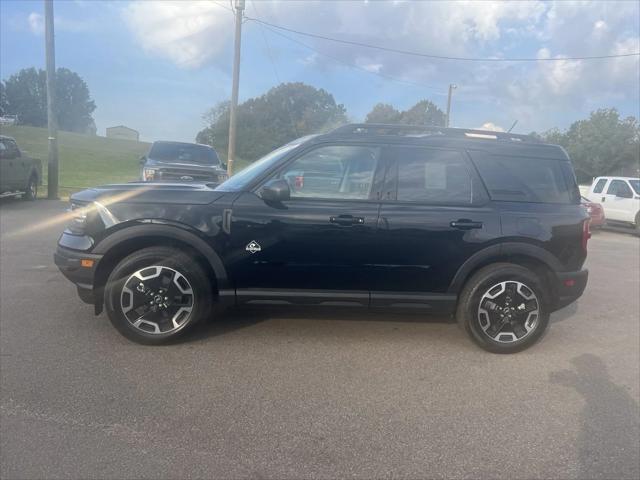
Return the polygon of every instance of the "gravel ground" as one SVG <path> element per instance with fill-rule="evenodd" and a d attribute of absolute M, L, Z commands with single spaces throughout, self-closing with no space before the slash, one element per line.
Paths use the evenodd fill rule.
<path fill-rule="evenodd" d="M 365 312 L 278 310 L 233 313 L 216 323 L 203 325 L 181 344 L 164 347 L 141 347 L 119 336 L 103 314 L 97 318 L 53 265 L 52 255 L 61 226 L 54 219 L 67 208 L 63 202 L 0 202 L 0 449 L 0 478 L 381 478 L 640 478 L 640 239 L 620 233 L 597 232 L 590 242 L 590 281 L 584 296 L 576 303 L 554 314 L 548 334 L 534 347 L 517 355 L 499 356 L 480 351 L 449 319 Z"/>

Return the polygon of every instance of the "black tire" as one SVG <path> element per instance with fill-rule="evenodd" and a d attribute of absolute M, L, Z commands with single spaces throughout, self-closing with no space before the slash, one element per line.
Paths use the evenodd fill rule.
<path fill-rule="evenodd" d="M 105 287 L 105 307 L 111 322 L 120 333 L 129 339 L 140 344 L 155 345 L 174 341 L 182 336 L 201 320 L 210 316 L 212 312 L 213 298 L 212 284 L 204 270 L 194 259 L 176 249 L 167 247 L 150 247 L 135 252 L 120 261 L 110 274 Z M 136 326 L 126 314 L 138 316 L 138 309 L 134 309 L 133 290 L 124 287 L 137 282 L 142 283 L 133 275 L 146 269 L 153 274 L 152 267 L 156 267 L 156 278 L 160 278 L 159 272 L 177 272 L 172 281 L 177 282 L 178 277 L 184 277 L 187 283 L 190 301 L 190 310 L 180 325 L 169 331 L 157 333 L 148 331 L 150 322 L 143 320 L 144 324 Z M 123 303 L 125 298 L 129 298 L 130 308 L 125 313 Z M 134 295 L 144 295 L 149 292 L 141 293 L 139 289 Z M 157 298 L 153 291 L 149 299 Z M 155 322 L 155 328 L 159 329 L 160 322 Z M 160 320 L 168 324 L 168 317 Z M 161 315 L 154 310 L 150 315 Z M 144 305 L 139 308 L 147 308 L 145 296 Z M 146 313 L 137 318 L 143 318 Z"/>
<path fill-rule="evenodd" d="M 35 175 L 31 175 L 27 183 L 26 187 L 25 192 L 22 196 L 22 200 L 31 201 L 36 200 L 37 196 L 38 185 L 37 178 Z"/>
<path fill-rule="evenodd" d="M 466 283 L 459 298 L 456 318 L 476 344 L 488 351 L 502 354 L 519 352 L 533 345 L 543 334 L 548 326 L 550 311 L 550 297 L 544 283 L 536 273 L 526 268 L 508 263 L 496 263 L 484 267 L 474 274 Z M 529 292 L 534 292 L 537 308 L 536 320 L 532 321 L 533 327 L 524 335 L 510 341 L 497 341 L 508 336 L 512 333 L 499 334 L 494 337 L 484 331 L 481 321 L 484 321 L 486 325 L 493 325 L 489 320 L 488 312 L 481 320 L 480 305 L 484 295 L 491 291 L 503 282 L 523 284 Z M 486 328 L 490 332 L 492 327 Z M 509 328 L 510 324 L 503 328 Z"/>
<path fill-rule="evenodd" d="M 635 228 L 637 233 L 640 234 L 640 211 L 636 214 L 635 221 Z"/>

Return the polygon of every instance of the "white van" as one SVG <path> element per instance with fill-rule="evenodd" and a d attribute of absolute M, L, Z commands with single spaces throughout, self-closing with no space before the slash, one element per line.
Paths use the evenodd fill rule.
<path fill-rule="evenodd" d="M 640 230 L 640 179 L 628 177 L 599 177 L 594 180 L 586 196 L 591 202 L 601 203 L 604 209 L 607 222 L 619 222 L 634 225 L 636 229 Z"/>

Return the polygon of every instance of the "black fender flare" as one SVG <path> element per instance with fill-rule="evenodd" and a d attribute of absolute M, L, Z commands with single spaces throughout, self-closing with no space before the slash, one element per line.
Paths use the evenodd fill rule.
<path fill-rule="evenodd" d="M 225 267 L 217 252 L 194 231 L 185 225 L 173 223 L 138 223 L 130 226 L 124 226 L 98 242 L 92 250 L 92 254 L 104 255 L 122 243 L 151 236 L 176 240 L 190 246 L 206 258 L 215 275 L 219 291 L 223 291 L 229 289 L 229 281 Z"/>
<path fill-rule="evenodd" d="M 447 292 L 452 293 L 459 293 L 472 272 L 481 266 L 489 263 L 493 260 L 498 261 L 504 261 L 506 257 L 514 255 L 529 257 L 544 264 L 553 272 L 563 271 L 561 263 L 549 252 L 543 248 L 534 244 L 518 242 L 507 242 L 490 246 L 477 252 L 465 261 L 455 274 L 448 288 Z"/>

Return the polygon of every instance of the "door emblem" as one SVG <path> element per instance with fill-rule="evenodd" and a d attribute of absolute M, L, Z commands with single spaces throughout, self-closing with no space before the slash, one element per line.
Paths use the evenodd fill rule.
<path fill-rule="evenodd" d="M 250 252 L 252 254 L 256 253 L 261 251 L 261 246 L 255 241 L 251 241 L 246 247 L 246 251 Z"/>

